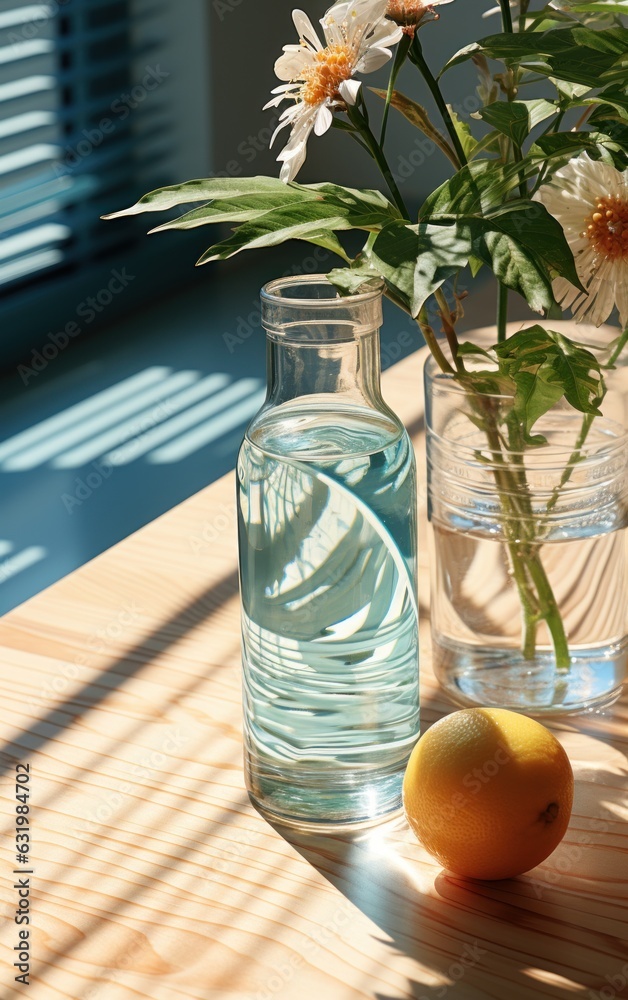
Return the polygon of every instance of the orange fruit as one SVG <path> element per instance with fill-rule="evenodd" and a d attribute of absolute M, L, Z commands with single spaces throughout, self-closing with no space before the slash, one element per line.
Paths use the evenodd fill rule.
<path fill-rule="evenodd" d="M 514 877 L 535 867 L 551 854 L 566 833 L 573 801 L 573 774 L 568 757 L 557 739 L 541 724 L 525 716 L 502 709 L 478 708 L 456 711 L 433 725 L 421 738 L 411 755 L 404 780 L 403 793 L 406 816 L 420 843 L 447 869 L 461 876 L 490 880 Z"/>

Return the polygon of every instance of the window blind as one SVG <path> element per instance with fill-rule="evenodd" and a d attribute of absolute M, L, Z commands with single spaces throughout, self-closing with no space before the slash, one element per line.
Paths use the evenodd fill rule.
<path fill-rule="evenodd" d="M 137 196 L 159 174 L 160 150 L 155 144 L 162 104 L 158 91 L 167 76 L 149 57 L 160 41 L 144 29 L 155 7 L 137 0 L 52 0 L 44 4 L 0 0 L 0 291 L 11 292 L 45 276 L 79 269 L 115 251 L 135 237 L 136 226 L 110 227 L 99 221 L 100 214 Z"/>

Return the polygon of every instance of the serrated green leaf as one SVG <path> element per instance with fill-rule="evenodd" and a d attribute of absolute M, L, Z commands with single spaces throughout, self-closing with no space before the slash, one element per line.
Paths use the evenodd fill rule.
<path fill-rule="evenodd" d="M 598 360 L 591 352 L 578 346 L 563 335 L 554 331 L 547 332 L 559 349 L 559 366 L 560 376 L 565 386 L 565 397 L 572 406 L 582 412 L 601 415 L 599 406 L 603 396 L 603 383 L 600 377 L 601 370 Z"/>
<path fill-rule="evenodd" d="M 492 348 L 499 359 L 501 371 L 522 386 L 522 402 L 531 393 L 532 416 L 542 403 L 543 395 L 548 399 L 558 386 L 562 386 L 562 393 L 570 404 L 582 412 L 599 415 L 599 403 L 603 397 L 603 386 L 599 362 L 591 352 L 579 346 L 560 334 L 537 325 L 520 332 Z M 542 380 L 546 385 L 540 383 L 533 387 L 529 378 L 522 378 L 527 374 L 537 375 L 542 368 Z M 522 419 L 522 409 L 518 415 Z M 537 395 L 531 392 L 534 387 Z"/>
<path fill-rule="evenodd" d="M 585 291 L 580 281 L 575 264 L 574 257 L 561 225 L 557 221 L 539 202 L 526 203 L 486 220 L 486 224 L 505 233 L 513 239 L 536 261 L 542 261 L 548 274 L 552 277 L 556 275 L 565 278 L 581 291 Z"/>
<path fill-rule="evenodd" d="M 358 293 L 367 289 L 376 280 L 381 281 L 381 277 L 373 267 L 363 265 L 355 267 L 345 268 L 336 268 L 327 274 L 327 279 L 345 295 L 350 295 Z"/>
<path fill-rule="evenodd" d="M 538 260 L 523 249 L 515 237 L 497 227 L 478 227 L 481 233 L 472 246 L 475 254 L 487 263 L 501 283 L 521 294 L 526 300 L 531 309 L 539 313 L 547 312 L 555 302 L 552 290 L 552 283 L 544 267 L 539 264 Z"/>
<path fill-rule="evenodd" d="M 551 116 L 557 113 L 558 109 L 553 103 L 543 99 L 538 100 L 509 102 L 503 101 L 496 102 L 485 107 L 478 112 L 479 116 L 512 140 L 520 147 L 534 127 Z"/>
<path fill-rule="evenodd" d="M 426 135 L 444 154 L 457 168 L 459 165 L 455 152 L 443 134 L 433 125 L 425 108 L 420 105 L 400 92 L 395 90 L 390 101 L 391 105 L 403 115 L 413 125 Z M 368 88 L 375 94 L 386 101 L 388 91 L 376 88 Z"/>
<path fill-rule="evenodd" d="M 471 235 L 464 226 L 431 226 L 427 225 L 409 226 L 402 223 L 394 223 L 385 227 L 377 237 L 370 252 L 368 260 L 387 284 L 396 297 L 415 319 L 427 299 L 449 278 L 466 265 L 471 249 Z"/>
<path fill-rule="evenodd" d="M 538 437 L 531 437 L 531 431 L 536 422 L 557 403 L 562 399 L 565 393 L 564 385 L 552 364 L 546 361 L 541 364 L 535 372 L 525 371 L 518 372 L 514 377 L 516 388 L 514 400 L 514 413 L 524 429 L 524 438 L 528 444 L 543 443 Z"/>

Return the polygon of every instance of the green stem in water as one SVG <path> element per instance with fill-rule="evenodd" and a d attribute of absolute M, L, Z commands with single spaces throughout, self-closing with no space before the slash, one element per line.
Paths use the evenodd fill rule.
<path fill-rule="evenodd" d="M 547 504 L 546 510 L 548 514 L 553 510 L 565 485 L 569 482 L 576 466 L 582 457 L 582 449 L 586 442 L 595 418 L 595 414 L 587 413 L 584 417 L 577 441 L 559 483 L 553 491 L 550 499 Z M 619 358 L 628 341 L 628 326 L 618 339 L 614 349 L 607 363 L 602 367 L 606 370 L 612 369 Z"/>
<path fill-rule="evenodd" d="M 412 40 L 409 34 L 404 34 L 397 48 L 389 82 L 383 115 L 381 132 L 379 145 L 383 150 L 385 141 L 390 106 L 398 75 L 406 59 Z"/>
<path fill-rule="evenodd" d="M 370 128 L 366 119 L 360 110 L 355 106 L 347 106 L 347 114 L 349 119 L 359 133 L 387 183 L 397 208 L 404 219 L 409 219 L 409 213 L 384 154 Z"/>
<path fill-rule="evenodd" d="M 508 310 L 508 302 L 509 288 L 498 281 L 497 294 L 497 335 L 498 343 L 502 343 L 506 340 L 507 332 Z"/>
<path fill-rule="evenodd" d="M 466 165 L 468 161 L 447 105 L 437 81 L 433 75 L 424 57 L 418 31 L 412 43 L 409 53 L 409 58 L 422 74 L 435 101 L 451 139 L 460 167 Z"/>

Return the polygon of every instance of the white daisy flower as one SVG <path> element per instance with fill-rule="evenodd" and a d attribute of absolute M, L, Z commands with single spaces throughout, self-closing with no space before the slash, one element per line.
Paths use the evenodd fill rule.
<path fill-rule="evenodd" d="M 577 321 L 589 321 L 599 326 L 607 320 L 614 307 L 618 309 L 623 330 L 628 326 L 628 171 L 621 172 L 610 164 L 592 160 L 586 152 L 573 159 L 555 174 L 551 181 L 541 187 L 535 196 L 561 225 L 574 256 L 579 279 L 589 294 L 584 294 L 563 278 L 555 279 L 554 290 L 557 301 L 571 310 Z"/>
<path fill-rule="evenodd" d="M 354 0 L 334 4 L 321 21 L 326 44 L 322 44 L 309 18 L 300 10 L 293 11 L 293 20 L 300 37 L 300 44 L 284 46 L 284 53 L 275 63 L 275 73 L 279 79 L 287 82 L 273 90 L 274 97 L 264 108 L 276 107 L 286 98 L 296 102 L 284 111 L 270 144 L 272 146 L 278 133 L 285 127 L 291 127 L 290 140 L 277 158 L 282 164 L 281 179 L 287 183 L 293 180 L 305 161 L 307 142 L 312 132 L 321 136 L 332 126 L 334 108 L 356 104 L 360 82 L 353 79 L 356 73 L 370 73 L 383 65 L 393 56 L 389 46 L 399 42 L 403 31 L 385 18 L 387 0 Z"/>
<path fill-rule="evenodd" d="M 453 2 L 453 0 L 415 0 L 388 0 L 386 13 L 388 17 L 402 27 L 405 32 L 413 36 L 417 27 L 427 14 L 433 15 L 432 20 L 439 19 L 439 14 L 433 9 L 440 5 Z"/>

